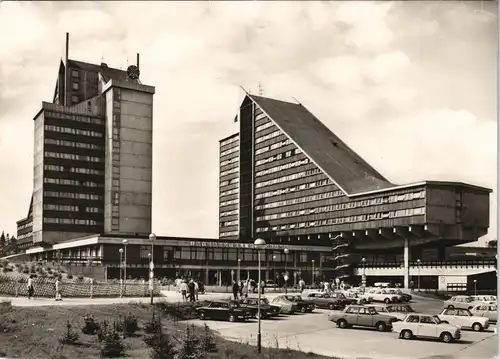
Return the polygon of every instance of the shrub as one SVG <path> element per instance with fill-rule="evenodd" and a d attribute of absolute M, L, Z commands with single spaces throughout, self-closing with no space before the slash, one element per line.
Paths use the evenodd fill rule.
<path fill-rule="evenodd" d="M 82 327 L 82 331 L 84 334 L 91 335 L 95 335 L 99 333 L 100 327 L 99 323 L 97 323 L 91 315 L 87 315 L 84 319 L 85 323 L 83 329 Z"/>
<path fill-rule="evenodd" d="M 197 318 L 196 309 L 197 308 L 208 304 L 208 302 L 197 302 L 175 303 L 169 303 L 165 301 L 161 301 L 156 303 L 156 307 L 162 312 L 175 318 L 179 320 L 188 320 Z"/>
<path fill-rule="evenodd" d="M 123 324 L 124 333 L 128 335 L 134 334 L 138 329 L 138 321 L 136 317 L 132 315 L 128 314 L 124 319 Z"/>
<path fill-rule="evenodd" d="M 102 357 L 121 357 L 125 355 L 125 348 L 119 334 L 114 327 L 110 327 L 106 325 L 101 332 L 102 340 L 100 353 Z"/>
<path fill-rule="evenodd" d="M 211 330 L 206 323 L 204 326 L 204 336 L 203 336 L 201 344 L 204 352 L 207 353 L 216 352 L 217 348 L 215 338 Z"/>
<path fill-rule="evenodd" d="M 158 327 L 161 327 L 161 318 L 159 315 L 155 315 L 155 313 L 153 310 L 153 314 L 152 319 L 145 324 L 144 329 L 145 333 L 152 334 L 150 333 L 155 333 L 158 329 Z"/>
<path fill-rule="evenodd" d="M 84 276 L 83 275 L 79 275 L 78 278 L 79 281 L 83 281 L 84 280 Z"/>
<path fill-rule="evenodd" d="M 29 269 L 25 268 L 22 270 L 23 275 L 24 274 L 29 274 L 30 273 Z"/>
<path fill-rule="evenodd" d="M 171 341 L 169 336 L 163 333 L 162 327 L 161 325 L 156 327 L 155 332 L 151 335 L 144 338 L 144 342 L 150 347 L 149 354 L 150 359 L 172 359 L 176 357 L 176 353 L 175 346 Z"/>
<path fill-rule="evenodd" d="M 199 339 L 196 337 L 194 325 L 188 325 L 186 328 L 185 335 L 183 339 L 182 343 L 179 349 L 177 356 L 178 359 L 195 359 L 202 358 L 204 355 L 203 349 Z"/>
<path fill-rule="evenodd" d="M 78 333 L 77 333 L 73 330 L 71 325 L 69 321 L 68 321 L 66 326 L 67 330 L 59 341 L 60 341 L 61 344 L 74 345 L 78 341 L 79 337 Z"/>
<path fill-rule="evenodd" d="M 73 276 L 70 274 L 68 274 L 67 277 L 67 279 L 73 279 Z"/>
<path fill-rule="evenodd" d="M 12 301 L 6 300 L 2 300 L 0 303 L 0 314 L 3 314 L 11 312 L 13 309 L 11 302 Z"/>

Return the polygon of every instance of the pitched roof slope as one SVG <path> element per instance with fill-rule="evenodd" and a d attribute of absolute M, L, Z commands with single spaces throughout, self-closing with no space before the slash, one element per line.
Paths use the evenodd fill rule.
<path fill-rule="evenodd" d="M 114 80 L 125 81 L 127 80 L 127 71 L 113 68 L 107 66 L 107 64 L 103 63 L 101 65 L 97 65 L 89 63 L 79 61 L 75 60 L 68 60 L 71 67 L 75 67 L 83 70 L 97 73 L 101 73 L 105 81 L 109 81 L 110 79 Z M 135 81 L 130 79 L 129 79 L 129 81 Z"/>
<path fill-rule="evenodd" d="M 276 125 L 284 131 L 304 152 L 315 163 L 347 194 L 352 194 L 379 189 L 389 188 L 395 186 L 386 179 L 350 148 L 338 137 L 333 133 L 318 119 L 302 105 L 272 99 L 249 94 L 248 96 L 274 121 Z"/>

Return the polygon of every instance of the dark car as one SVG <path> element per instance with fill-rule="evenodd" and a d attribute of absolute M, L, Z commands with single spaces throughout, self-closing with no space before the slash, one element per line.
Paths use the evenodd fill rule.
<path fill-rule="evenodd" d="M 262 320 L 267 318 L 279 316 L 280 312 L 280 307 L 270 304 L 267 298 L 261 298 L 260 305 L 260 315 Z M 248 308 L 254 310 L 254 315 L 258 316 L 259 298 L 245 298 L 240 301 L 241 307 Z"/>
<path fill-rule="evenodd" d="M 210 302 L 207 306 L 196 308 L 196 312 L 198 317 L 203 320 L 209 319 L 234 322 L 247 320 L 255 317 L 255 313 L 253 309 L 249 308 L 245 308 L 241 307 L 237 301 L 222 301 L 214 301 Z"/>
<path fill-rule="evenodd" d="M 309 300 L 305 300 L 299 295 L 284 295 L 285 298 L 297 304 L 298 308 L 299 311 L 303 313 L 309 313 L 313 312 L 316 307 L 314 303 L 313 302 Z"/>
<path fill-rule="evenodd" d="M 337 299 L 340 303 L 342 307 L 344 307 L 349 306 L 347 305 L 357 304 L 357 299 L 355 298 L 350 298 L 346 297 L 343 293 L 339 292 L 335 292 L 331 293 L 326 293 L 325 296 Z"/>

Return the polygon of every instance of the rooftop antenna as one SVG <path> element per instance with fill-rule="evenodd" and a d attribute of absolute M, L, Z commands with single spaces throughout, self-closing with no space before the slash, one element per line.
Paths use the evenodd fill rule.
<path fill-rule="evenodd" d="M 136 65 L 139 70 L 140 70 L 140 55 L 141 54 L 137 53 L 136 58 Z"/>
<path fill-rule="evenodd" d="M 65 55 L 65 63 L 64 84 L 64 104 L 65 106 L 69 106 L 68 86 L 69 80 L 69 34 L 70 33 L 66 32 L 66 36 Z"/>
<path fill-rule="evenodd" d="M 263 89 L 261 84 L 259 81 L 258 86 L 258 90 L 259 96 L 262 96 L 263 94 Z"/>
<path fill-rule="evenodd" d="M 302 106 L 302 103 L 294 97 L 292 96 L 293 99 L 301 106 Z"/>
<path fill-rule="evenodd" d="M 239 87 L 248 95 L 250 94 L 250 92 L 246 90 L 243 86 L 240 85 Z"/>

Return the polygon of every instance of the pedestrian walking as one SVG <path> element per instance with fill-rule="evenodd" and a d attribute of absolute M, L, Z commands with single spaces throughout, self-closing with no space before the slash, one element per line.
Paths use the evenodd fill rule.
<path fill-rule="evenodd" d="M 187 300 L 187 295 L 188 287 L 186 282 L 184 281 L 182 281 L 179 287 L 182 297 L 183 302 L 186 302 Z"/>
<path fill-rule="evenodd" d="M 304 291 L 305 287 L 305 281 L 302 279 L 299 280 L 299 285 L 300 293 L 302 293 Z"/>
<path fill-rule="evenodd" d="M 59 279 L 60 278 L 57 278 L 55 284 L 55 301 L 62 301 L 61 288 L 61 283 Z"/>
<path fill-rule="evenodd" d="M 233 299 L 236 300 L 238 299 L 239 287 L 238 283 L 235 281 L 233 281 L 232 291 L 233 293 Z"/>
<path fill-rule="evenodd" d="M 34 293 L 34 289 L 32 281 L 32 277 L 31 276 L 28 278 L 27 287 L 28 295 L 28 299 L 31 299 L 33 297 Z"/>
<path fill-rule="evenodd" d="M 197 281 L 194 281 L 194 288 L 195 300 L 198 301 L 199 299 L 198 294 L 199 296 L 199 285 Z"/>
<path fill-rule="evenodd" d="M 190 302 L 194 302 L 195 300 L 195 286 L 194 281 L 195 280 L 191 279 L 188 285 L 189 295 L 189 300 Z"/>

